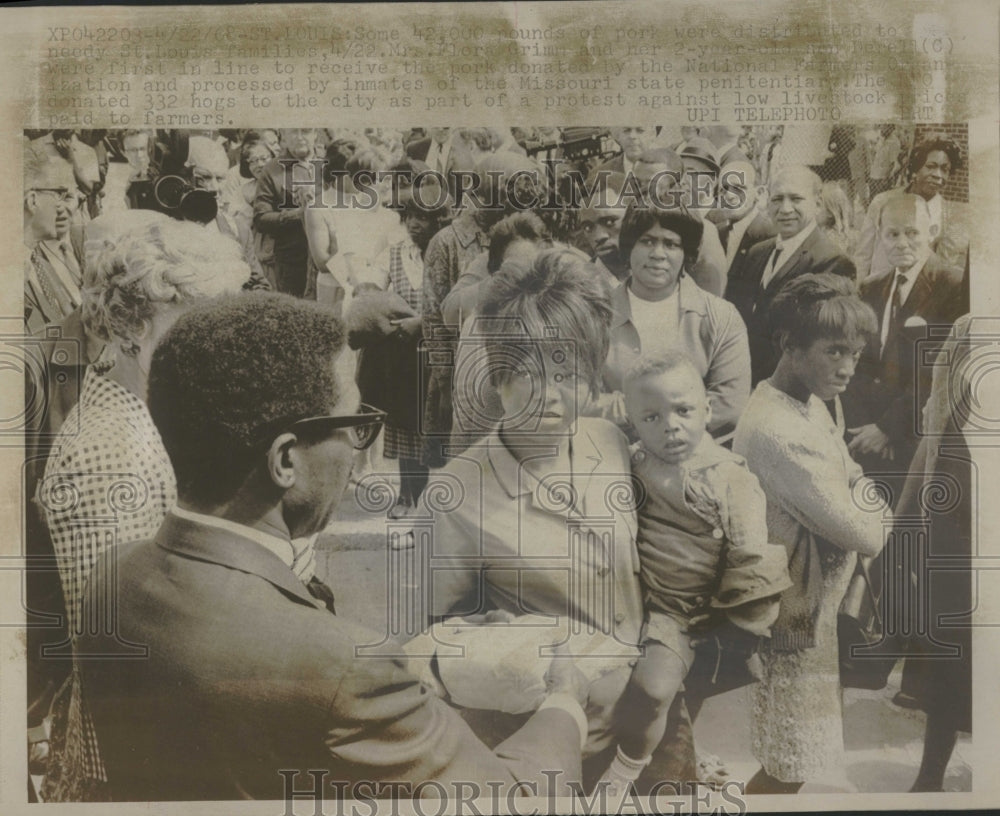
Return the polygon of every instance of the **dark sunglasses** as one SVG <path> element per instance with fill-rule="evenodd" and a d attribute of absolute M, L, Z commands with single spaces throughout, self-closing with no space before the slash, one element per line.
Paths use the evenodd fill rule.
<path fill-rule="evenodd" d="M 360 451 L 367 449 L 375 442 L 387 417 L 387 413 L 369 405 L 361 404 L 356 414 L 346 415 L 321 415 L 304 418 L 281 424 L 270 423 L 277 430 L 270 434 L 263 432 L 258 435 L 263 444 L 269 444 L 275 435 L 282 432 L 305 432 L 318 435 L 324 432 L 340 429 L 345 429 L 349 431 L 354 449 Z"/>

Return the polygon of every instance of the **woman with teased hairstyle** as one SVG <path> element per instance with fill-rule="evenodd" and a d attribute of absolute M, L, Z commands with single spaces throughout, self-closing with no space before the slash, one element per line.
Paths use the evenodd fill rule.
<path fill-rule="evenodd" d="M 613 707 L 627 684 L 643 618 L 636 546 L 635 502 L 626 437 L 610 422 L 581 414 L 598 393 L 609 344 L 612 313 L 604 287 L 577 251 L 553 249 L 540 252 L 529 266 L 505 265 L 491 277 L 479 307 L 480 320 L 488 325 L 477 360 L 454 371 L 470 391 L 487 380 L 498 393 L 503 415 L 490 431 L 431 479 L 427 492 L 463 487 L 452 505 L 434 514 L 433 615 L 505 614 L 510 618 L 527 614 L 547 615 L 559 633 L 570 633 L 566 646 L 590 681 L 589 738 L 584 748 L 585 772 L 596 776 L 610 761 Z M 668 723 L 665 745 L 646 780 L 693 778 L 693 752 L 685 720 L 678 721 L 679 705 Z M 497 700 L 507 691 L 496 689 Z"/>

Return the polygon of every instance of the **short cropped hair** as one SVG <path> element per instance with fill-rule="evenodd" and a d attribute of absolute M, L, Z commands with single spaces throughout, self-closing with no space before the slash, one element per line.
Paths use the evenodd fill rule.
<path fill-rule="evenodd" d="M 546 241 L 551 241 L 551 234 L 543 221 L 538 216 L 531 212 L 515 212 L 494 225 L 490 231 L 487 267 L 489 273 L 493 274 L 499 270 L 503 262 L 504 254 L 511 243 L 516 240 L 525 240 L 533 242 Z"/>
<path fill-rule="evenodd" d="M 606 290 L 588 268 L 586 261 L 579 253 L 565 249 L 550 249 L 540 253 L 529 269 L 505 265 L 489 280 L 481 306 L 481 316 L 496 319 L 495 324 L 506 322 L 515 337 L 486 336 L 485 343 L 491 380 L 496 387 L 502 385 L 510 376 L 509 360 L 511 347 L 541 341 L 568 342 L 577 350 L 576 367 L 589 383 L 593 395 L 599 391 L 601 373 L 609 351 L 612 310 Z"/>
<path fill-rule="evenodd" d="M 331 311 L 315 303 L 276 293 L 251 292 L 201 305 L 182 315 L 157 346 L 150 368 L 147 403 L 175 471 L 179 496 L 199 502 L 220 503 L 230 499 L 259 462 L 272 438 L 298 419 L 329 413 L 341 396 L 333 364 L 345 341 L 342 325 Z"/>
<path fill-rule="evenodd" d="M 680 348 L 671 348 L 660 352 L 640 354 L 627 369 L 623 378 L 623 390 L 627 388 L 630 384 L 645 377 L 659 375 L 680 369 L 687 369 L 694 373 L 699 382 L 704 384 L 703 377 L 688 354 Z"/>
<path fill-rule="evenodd" d="M 831 273 L 801 275 L 795 278 L 782 287 L 772 303 L 770 311 L 770 333 L 776 342 L 783 336 L 792 347 L 806 348 L 820 338 L 841 338 L 869 342 L 876 336 L 878 328 L 877 318 L 872 308 L 859 297 L 854 282 L 849 278 Z"/>
<path fill-rule="evenodd" d="M 686 265 L 690 266 L 697 257 L 703 234 L 703 224 L 683 207 L 671 208 L 647 207 L 630 204 L 623 218 L 618 241 L 620 251 L 623 257 L 628 258 L 640 238 L 652 227 L 657 226 L 674 231 L 679 235 L 684 251 Z"/>
<path fill-rule="evenodd" d="M 240 246 L 234 240 L 221 237 L 198 224 L 175 220 L 163 214 L 135 228 L 118 235 L 95 258 L 91 285 L 82 290 L 82 318 L 85 325 L 94 335 L 106 341 L 114 337 L 134 341 L 159 309 L 168 304 L 190 303 L 238 291 L 249 278 L 250 270 L 243 258 Z"/>

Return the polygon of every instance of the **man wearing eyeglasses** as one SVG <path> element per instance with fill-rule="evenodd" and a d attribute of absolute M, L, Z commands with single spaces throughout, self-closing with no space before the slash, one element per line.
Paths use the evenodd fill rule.
<path fill-rule="evenodd" d="M 130 801 L 266 799 L 310 798 L 407 797 L 423 782 L 437 785 L 426 793 L 451 797 L 459 784 L 515 792 L 521 783 L 543 796 L 551 787 L 544 770 L 559 771 L 559 783 L 580 779 L 580 747 L 587 731 L 581 707 L 587 696 L 571 661 L 553 661 L 548 696 L 528 724 L 491 752 L 454 712 L 410 673 L 402 659 L 358 656 L 356 647 L 382 639 L 337 615 L 330 591 L 296 578 L 292 540 L 322 531 L 335 511 L 351 472 L 353 454 L 374 442 L 385 414 L 359 405 L 356 388 L 338 379 L 334 363 L 344 341 L 341 324 L 319 305 L 276 294 L 253 293 L 185 313 L 164 338 L 151 361 L 148 404 L 177 475 L 178 502 L 153 541 L 120 547 L 92 577 L 86 602 L 92 613 L 108 592 L 116 592 L 113 630 L 79 639 L 77 652 L 113 799 Z"/>
<path fill-rule="evenodd" d="M 72 210 L 76 207 L 78 193 L 74 173 L 70 163 L 36 143 L 26 143 L 24 155 L 24 244 L 32 252 L 25 270 L 25 294 L 24 315 L 27 334 L 35 334 L 48 325 L 64 318 L 78 305 L 80 300 L 79 281 L 67 275 L 62 275 L 43 256 L 41 246 L 43 242 L 57 239 L 67 234 Z"/>

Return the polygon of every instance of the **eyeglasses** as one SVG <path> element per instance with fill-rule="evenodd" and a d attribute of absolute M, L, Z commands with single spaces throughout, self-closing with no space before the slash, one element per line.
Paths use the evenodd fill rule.
<path fill-rule="evenodd" d="M 387 413 L 369 405 L 361 404 L 356 414 L 344 415 L 321 415 L 297 419 L 291 421 L 283 420 L 267 424 L 275 432 L 269 434 L 267 428 L 256 435 L 262 444 L 269 444 L 274 435 L 281 432 L 306 432 L 318 434 L 327 431 L 342 429 L 349 431 L 353 447 L 357 451 L 367 450 L 375 441 L 387 417 Z"/>
<path fill-rule="evenodd" d="M 287 427 L 288 431 L 317 431 L 343 429 L 349 432 L 355 451 L 363 451 L 370 447 L 376 440 L 387 418 L 387 413 L 366 404 L 361 404 L 357 412 L 351 415 L 321 415 L 298 420 Z"/>
<path fill-rule="evenodd" d="M 68 189 L 69 188 L 30 188 L 31 191 L 36 192 L 52 193 L 58 197 L 60 201 L 68 206 L 72 207 L 76 205 L 78 201 L 78 196 L 77 191 Z"/>

